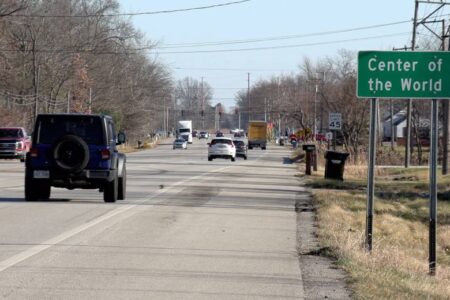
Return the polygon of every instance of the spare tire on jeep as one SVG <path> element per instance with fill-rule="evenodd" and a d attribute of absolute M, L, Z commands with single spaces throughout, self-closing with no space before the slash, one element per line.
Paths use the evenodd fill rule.
<path fill-rule="evenodd" d="M 71 172 L 78 172 L 84 169 L 87 165 L 89 161 L 89 148 L 85 141 L 79 137 L 74 135 L 65 135 L 60 139 L 56 142 L 52 150 L 52 157 L 54 161 L 56 166 L 60 169 L 64 171 Z"/>

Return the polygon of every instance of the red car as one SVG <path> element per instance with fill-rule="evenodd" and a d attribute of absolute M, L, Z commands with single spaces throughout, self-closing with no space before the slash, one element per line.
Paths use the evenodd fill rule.
<path fill-rule="evenodd" d="M 0 127 L 0 158 L 17 158 L 24 163 L 26 155 L 29 151 L 31 147 L 31 140 L 28 135 L 25 129 L 21 127 Z"/>

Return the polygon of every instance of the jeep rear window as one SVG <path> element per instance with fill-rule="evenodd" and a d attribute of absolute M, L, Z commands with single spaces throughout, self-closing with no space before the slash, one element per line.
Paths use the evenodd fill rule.
<path fill-rule="evenodd" d="M 0 138 L 14 138 L 23 137 L 22 132 L 20 129 L 0 129 Z"/>
<path fill-rule="evenodd" d="M 37 131 L 38 132 L 37 143 L 44 144 L 53 144 L 65 135 L 74 135 L 83 139 L 87 144 L 94 145 L 99 145 L 104 144 L 102 120 L 98 117 L 90 116 L 45 116 L 39 120 Z"/>

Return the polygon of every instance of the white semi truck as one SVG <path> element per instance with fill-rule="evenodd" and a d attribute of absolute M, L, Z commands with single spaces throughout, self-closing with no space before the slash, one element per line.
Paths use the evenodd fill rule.
<path fill-rule="evenodd" d="M 182 138 L 183 138 L 190 144 L 192 144 L 192 121 L 190 120 L 182 120 L 178 121 L 177 131 L 177 135 Z"/>

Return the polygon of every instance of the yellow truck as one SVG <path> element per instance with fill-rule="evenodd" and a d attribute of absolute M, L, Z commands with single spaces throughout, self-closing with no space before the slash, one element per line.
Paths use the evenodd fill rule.
<path fill-rule="evenodd" d="M 267 122 L 261 121 L 250 121 L 248 125 L 248 149 L 252 149 L 255 147 L 259 147 L 263 150 L 266 150 L 267 138 Z"/>

